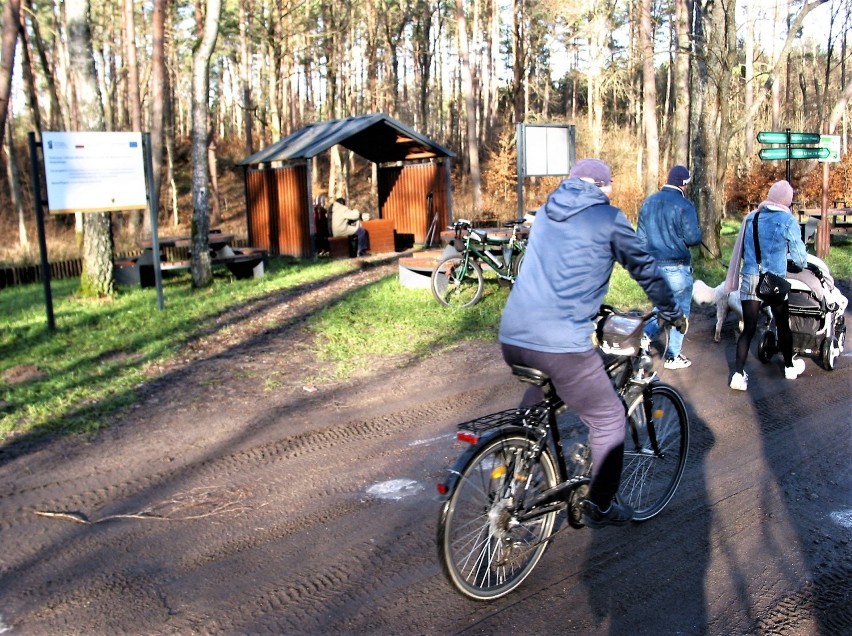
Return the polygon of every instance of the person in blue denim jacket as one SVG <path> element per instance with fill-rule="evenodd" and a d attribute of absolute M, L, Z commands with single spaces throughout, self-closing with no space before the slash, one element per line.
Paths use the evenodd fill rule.
<path fill-rule="evenodd" d="M 786 278 L 788 260 L 801 268 L 806 267 L 807 257 L 799 226 L 790 209 L 794 192 L 792 186 L 784 179 L 772 185 L 764 202 L 744 219 L 740 238 L 742 264 L 739 290 L 742 303 L 744 327 L 738 339 L 735 370 L 730 383 L 731 389 L 747 391 L 748 377 L 745 371 L 745 365 L 751 342 L 755 333 L 762 302 L 756 293 L 760 271 L 768 271 Z M 771 307 L 775 321 L 779 348 L 785 362 L 785 378 L 795 380 L 805 369 L 805 361 L 793 357 L 788 302 L 784 301 Z M 761 252 L 761 264 L 757 263 L 754 240 L 754 217 L 760 211 L 757 229 Z M 731 263 L 739 262 L 740 253 L 733 253 Z"/>
<path fill-rule="evenodd" d="M 690 247 L 698 245 L 702 238 L 695 207 L 686 197 L 684 192 L 691 180 L 690 172 L 685 166 L 676 165 L 669 171 L 666 184 L 657 192 L 647 197 L 640 208 L 637 233 L 645 248 L 656 261 L 671 289 L 678 304 L 688 317 L 690 312 L 693 284 Z M 681 369 L 691 366 L 691 361 L 681 354 L 684 335 L 673 330 L 670 334 L 667 348 L 664 357 L 664 367 L 668 369 Z M 650 338 L 654 338 L 659 330 L 658 324 L 651 322 L 645 332 Z"/>

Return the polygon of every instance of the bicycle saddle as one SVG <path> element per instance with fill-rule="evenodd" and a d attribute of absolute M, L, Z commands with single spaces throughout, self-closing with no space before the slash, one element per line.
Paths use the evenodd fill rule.
<path fill-rule="evenodd" d="M 528 382 L 537 386 L 542 386 L 550 382 L 549 376 L 543 372 L 537 369 L 520 365 L 511 365 L 511 369 L 514 375 L 518 376 L 523 381 Z"/>

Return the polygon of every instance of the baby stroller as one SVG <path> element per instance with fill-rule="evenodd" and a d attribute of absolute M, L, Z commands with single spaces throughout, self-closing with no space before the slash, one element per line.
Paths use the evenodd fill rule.
<path fill-rule="evenodd" d="M 816 257 L 809 254 L 806 268 L 798 272 L 788 271 L 787 278 L 791 285 L 789 297 L 789 317 L 794 355 L 805 355 L 818 359 L 826 370 L 834 369 L 837 358 L 843 350 L 846 332 L 844 313 L 848 301 L 837 289 L 825 263 Z M 764 363 L 768 362 L 778 350 L 774 317 L 769 323 L 758 347 L 758 357 Z"/>

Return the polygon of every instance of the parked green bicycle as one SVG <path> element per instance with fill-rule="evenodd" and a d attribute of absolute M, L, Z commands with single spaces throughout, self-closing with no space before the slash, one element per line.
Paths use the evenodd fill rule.
<path fill-rule="evenodd" d="M 470 220 L 460 219 L 448 228 L 456 232 L 452 243 L 458 253 L 447 256 L 438 263 L 431 275 L 431 288 L 434 296 L 443 306 L 468 307 L 477 303 L 483 295 L 486 272 L 494 272 L 498 280 L 513 284 L 520 271 L 525 254 L 526 240 L 521 231 L 524 225 L 524 219 L 508 221 L 504 226 L 512 228 L 509 237 L 490 235 L 484 230 L 472 228 Z"/>

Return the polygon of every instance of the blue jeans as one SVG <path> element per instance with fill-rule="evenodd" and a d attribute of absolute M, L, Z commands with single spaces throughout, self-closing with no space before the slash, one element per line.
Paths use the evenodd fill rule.
<path fill-rule="evenodd" d="M 693 285 L 692 267 L 685 265 L 659 265 L 660 272 L 667 281 L 677 303 L 686 316 L 690 315 Z M 670 329 L 668 345 L 664 358 L 676 358 L 681 352 L 684 335 L 675 329 Z M 645 334 L 654 339 L 659 332 L 660 328 L 657 322 L 652 320 L 645 328 Z"/>

